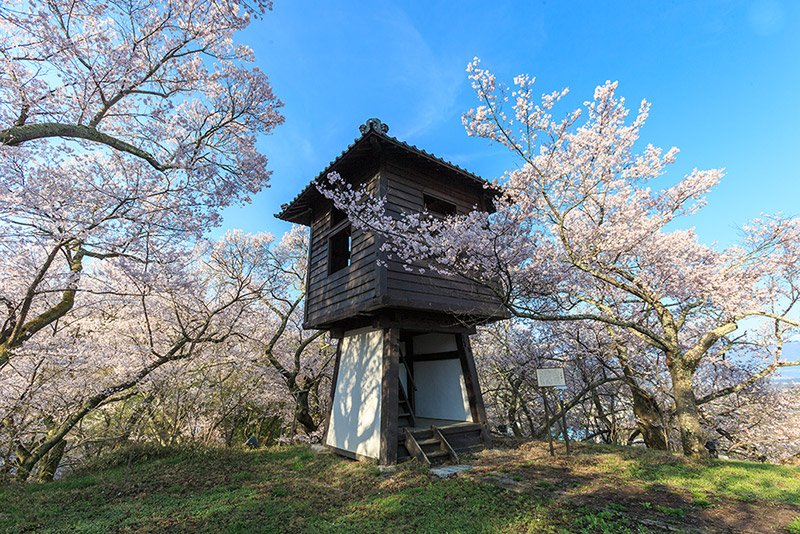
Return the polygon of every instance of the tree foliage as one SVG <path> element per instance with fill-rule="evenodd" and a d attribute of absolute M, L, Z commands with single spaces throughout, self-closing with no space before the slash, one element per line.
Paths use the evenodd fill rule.
<path fill-rule="evenodd" d="M 91 0 L 51 0 L 46 2 L 6 1 L 0 9 L 0 225 L 3 286 L 0 293 L 5 315 L 0 325 L 0 367 L 8 361 L 13 350 L 62 317 L 73 307 L 86 261 L 124 258 L 164 264 L 182 253 L 176 243 L 199 237 L 206 229 L 219 223 L 220 210 L 261 190 L 267 182 L 266 158 L 255 149 L 256 134 L 269 132 L 284 120 L 265 74 L 251 66 L 253 51 L 232 42 L 232 35 L 269 7 L 267 3 L 186 1 L 102 2 Z"/>

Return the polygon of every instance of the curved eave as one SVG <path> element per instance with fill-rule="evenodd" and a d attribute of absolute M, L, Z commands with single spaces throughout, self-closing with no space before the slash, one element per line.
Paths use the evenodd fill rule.
<path fill-rule="evenodd" d="M 319 173 L 293 200 L 281 206 L 281 212 L 275 215 L 279 219 L 289 222 L 308 226 L 310 222 L 312 204 L 321 197 L 315 185 L 338 167 L 346 159 L 362 146 L 368 138 L 374 137 L 377 141 L 386 143 L 416 156 L 456 174 L 474 185 L 489 190 L 491 194 L 497 194 L 496 190 L 488 181 L 453 163 L 438 157 L 422 149 L 399 140 L 374 129 L 370 128 L 367 132 L 357 138 Z"/>

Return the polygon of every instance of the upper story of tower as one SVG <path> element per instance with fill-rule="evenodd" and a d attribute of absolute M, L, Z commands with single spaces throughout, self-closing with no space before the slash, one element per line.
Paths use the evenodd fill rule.
<path fill-rule="evenodd" d="M 461 324 L 473 324 L 506 318 L 507 314 L 491 290 L 456 276 L 445 276 L 430 270 L 409 272 L 398 262 L 389 260 L 380 249 L 381 236 L 354 228 L 345 215 L 317 190 L 316 184 L 334 170 L 356 187 L 363 185 L 374 195 L 386 198 L 385 209 L 392 215 L 426 210 L 433 215 L 465 214 L 475 209 L 491 211 L 494 192 L 484 180 L 466 170 L 388 135 L 388 127 L 375 118 L 360 127 L 361 135 L 331 163 L 291 202 L 283 205 L 277 218 L 311 227 L 304 327 L 319 329 L 350 328 L 368 324 L 377 317 L 402 322 L 423 320 L 435 323 L 457 322 Z"/>

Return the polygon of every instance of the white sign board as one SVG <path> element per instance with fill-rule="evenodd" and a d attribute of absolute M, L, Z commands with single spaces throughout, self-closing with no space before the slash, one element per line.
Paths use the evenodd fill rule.
<path fill-rule="evenodd" d="M 565 387 L 566 385 L 565 377 L 563 368 L 542 368 L 536 370 L 538 386 L 541 387 Z"/>

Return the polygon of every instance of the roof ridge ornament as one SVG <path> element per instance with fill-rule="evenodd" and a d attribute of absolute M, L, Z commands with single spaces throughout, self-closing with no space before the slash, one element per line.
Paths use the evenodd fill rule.
<path fill-rule="evenodd" d="M 371 130 L 384 134 L 388 133 L 389 129 L 388 125 L 384 123 L 378 118 L 373 117 L 368 119 L 365 123 L 359 126 L 359 130 L 362 134 L 366 134 Z"/>

